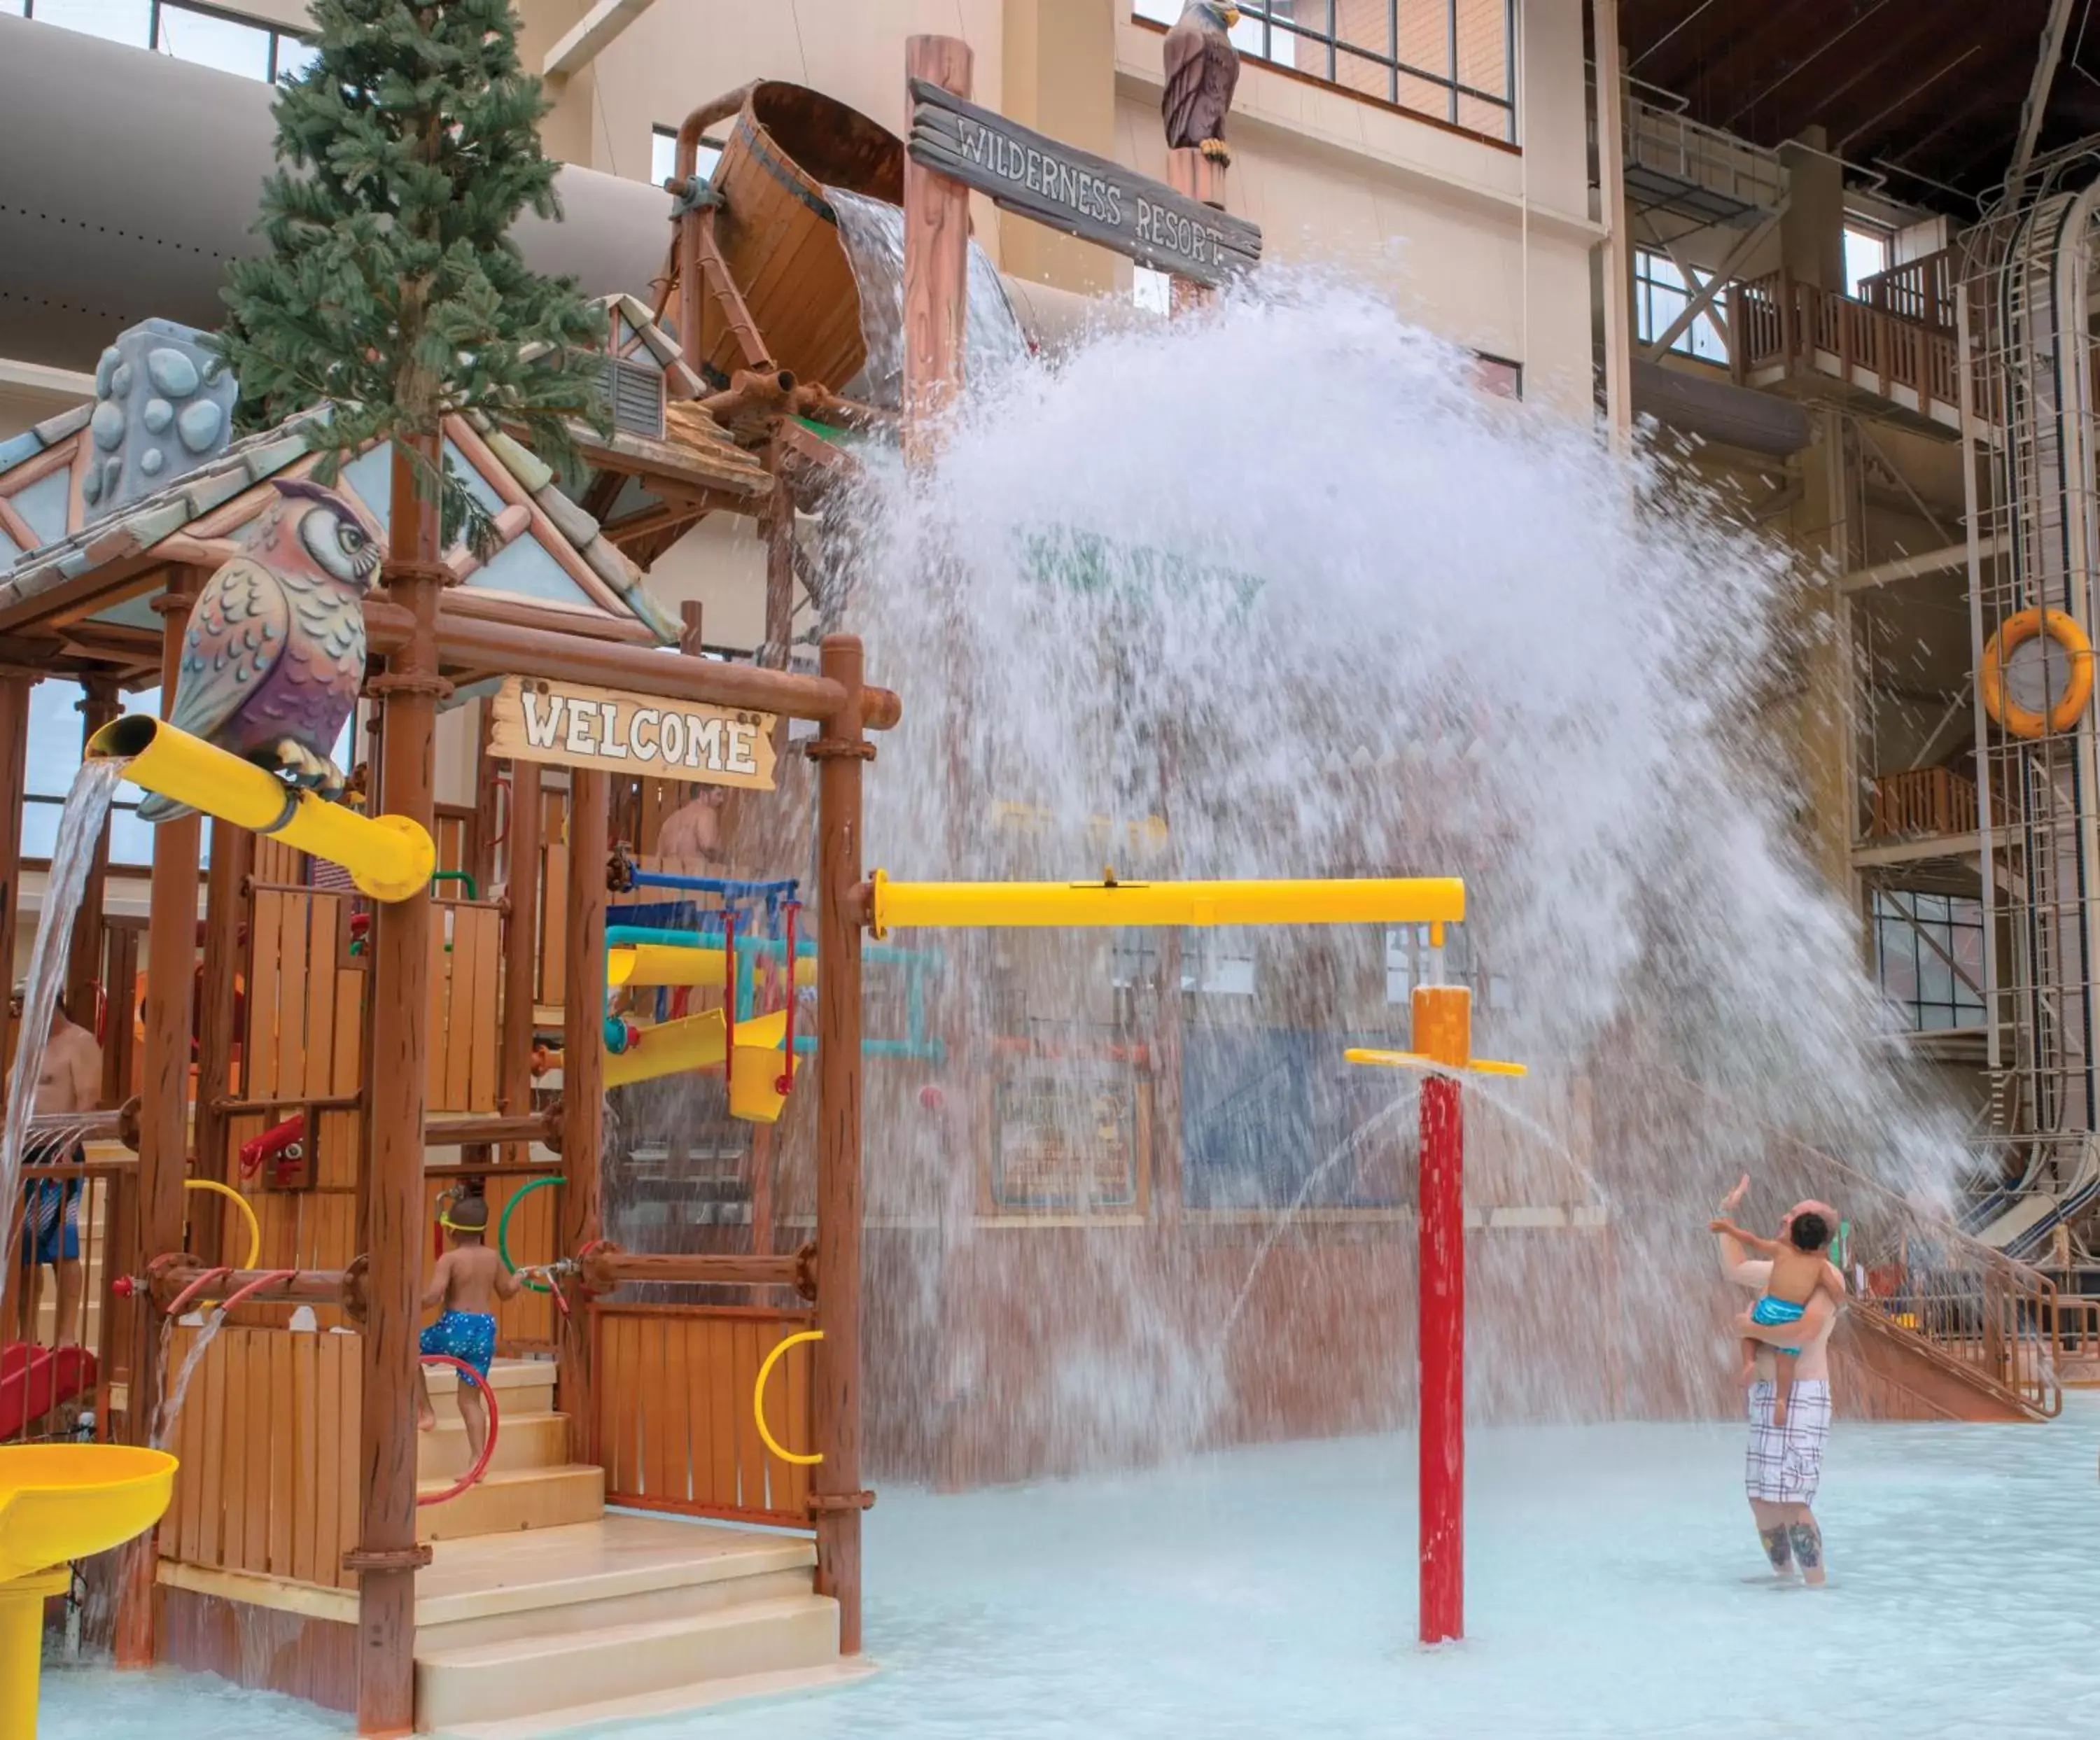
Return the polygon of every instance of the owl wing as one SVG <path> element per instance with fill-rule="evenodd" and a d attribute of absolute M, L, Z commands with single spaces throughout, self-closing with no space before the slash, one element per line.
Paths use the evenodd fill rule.
<path fill-rule="evenodd" d="M 1208 37 L 1202 30 L 1185 21 L 1171 29 L 1164 40 L 1162 111 L 1170 149 L 1195 146 L 1205 135 L 1196 126 L 1197 112 L 1203 95 Z"/>
<path fill-rule="evenodd" d="M 208 741 L 221 732 L 285 655 L 292 612 L 282 584 L 271 571 L 248 556 L 232 557 L 214 573 L 193 607 L 182 658 L 171 724 Z"/>

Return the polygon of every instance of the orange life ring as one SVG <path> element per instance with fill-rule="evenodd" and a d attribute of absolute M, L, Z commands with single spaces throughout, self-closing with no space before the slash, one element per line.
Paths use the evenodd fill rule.
<path fill-rule="evenodd" d="M 2087 707 L 2093 688 L 2093 650 L 2091 641 L 2073 619 L 2059 610 L 2031 608 L 2007 618 L 1986 645 L 1977 676 L 1982 699 L 1990 717 L 2012 735 L 2031 739 L 2071 729 Z M 2005 667 L 2014 650 L 2045 633 L 2063 650 L 2070 662 L 2070 675 L 2063 692 L 2045 713 L 2021 706 L 2005 692 Z"/>

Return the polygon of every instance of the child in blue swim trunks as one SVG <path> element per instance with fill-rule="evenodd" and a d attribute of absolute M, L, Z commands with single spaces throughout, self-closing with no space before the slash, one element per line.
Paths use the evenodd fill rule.
<path fill-rule="evenodd" d="M 425 1307 L 443 1306 L 442 1315 L 421 1334 L 421 1352 L 457 1359 L 486 1379 L 495 1353 L 496 1328 L 494 1307 L 497 1300 L 514 1297 L 521 1290 L 521 1282 L 505 1268 L 497 1253 L 486 1244 L 488 1204 L 482 1196 L 467 1196 L 451 1204 L 441 1222 L 452 1236 L 454 1246 L 439 1258 L 421 1302 Z M 484 1393 L 478 1385 L 462 1381 L 457 1394 L 468 1440 L 470 1466 L 479 1462 L 487 1440 L 488 1418 Z M 419 1367 L 418 1425 L 427 1432 L 437 1425 L 422 1368 Z"/>
<path fill-rule="evenodd" d="M 1841 1272 L 1824 1257 L 1833 1231 L 1824 1215 L 1811 1211 L 1797 1214 L 1785 1225 L 1783 1239 L 1769 1239 L 1751 1233 L 1725 1218 L 1710 1222 L 1710 1230 L 1730 1236 L 1771 1263 L 1766 1290 L 1750 1311 L 1751 1320 L 1765 1326 L 1780 1327 L 1799 1322 L 1817 1290 L 1825 1291 L 1835 1306 L 1843 1304 L 1846 1287 Z M 1776 1347 L 1772 1423 L 1776 1428 L 1785 1425 L 1798 1347 Z M 1754 1380 L 1756 1355 L 1768 1345 L 1755 1337 L 1743 1338 L 1744 1381 Z"/>

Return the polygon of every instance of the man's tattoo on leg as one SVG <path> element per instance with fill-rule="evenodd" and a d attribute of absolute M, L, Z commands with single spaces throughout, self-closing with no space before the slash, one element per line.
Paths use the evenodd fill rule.
<path fill-rule="evenodd" d="M 1811 1521 L 1793 1522 L 1787 1526 L 1793 1553 L 1804 1570 L 1813 1570 L 1820 1566 L 1821 1560 L 1821 1543 L 1818 1526 Z"/>
<path fill-rule="evenodd" d="M 1760 1538 L 1775 1571 L 1783 1573 L 1793 1568 L 1787 1528 L 1782 1524 L 1760 1530 Z"/>

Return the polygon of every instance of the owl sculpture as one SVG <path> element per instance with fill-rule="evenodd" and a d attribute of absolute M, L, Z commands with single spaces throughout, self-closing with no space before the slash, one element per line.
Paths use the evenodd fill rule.
<path fill-rule="evenodd" d="M 346 781 L 329 755 L 356 700 L 367 663 L 362 601 L 377 576 L 382 557 L 376 532 L 343 496 L 311 481 L 275 480 L 278 497 L 252 528 L 245 550 L 215 570 L 192 610 L 170 723 L 297 785 L 335 797 Z M 157 823 L 184 814 L 187 808 L 154 795 L 139 804 L 139 819 Z"/>

